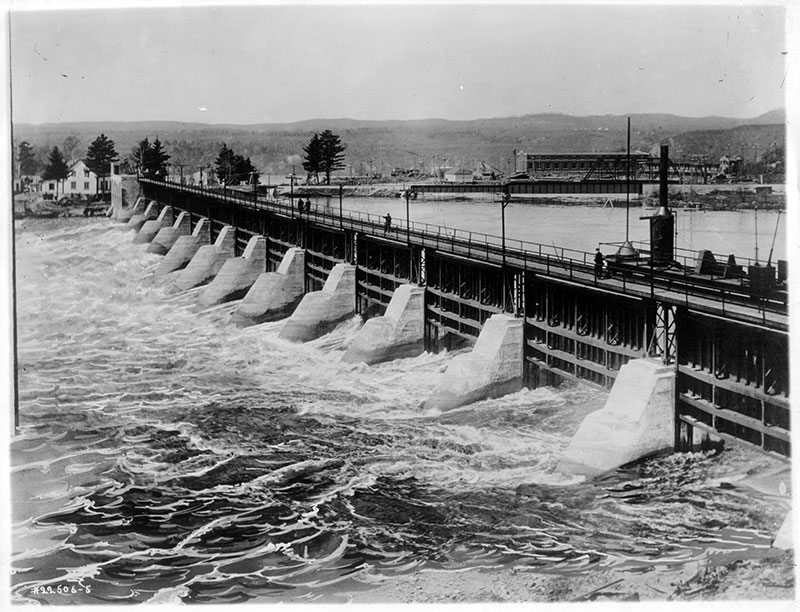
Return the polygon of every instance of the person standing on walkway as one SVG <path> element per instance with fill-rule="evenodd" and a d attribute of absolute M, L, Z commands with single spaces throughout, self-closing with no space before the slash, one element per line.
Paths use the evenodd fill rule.
<path fill-rule="evenodd" d="M 384 228 L 384 233 L 388 232 L 389 231 L 391 227 L 391 223 L 392 219 L 390 214 L 388 213 L 387 213 L 384 218 L 385 219 Z"/>
<path fill-rule="evenodd" d="M 599 246 L 596 250 L 594 261 L 594 272 L 595 280 L 603 278 L 604 257 L 599 248 Z"/>

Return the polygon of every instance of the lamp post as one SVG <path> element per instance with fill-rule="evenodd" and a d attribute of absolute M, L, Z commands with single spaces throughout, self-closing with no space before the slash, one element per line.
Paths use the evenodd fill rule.
<path fill-rule="evenodd" d="M 340 229 L 343 229 L 343 218 L 342 211 L 343 189 L 343 184 L 340 183 L 339 188 L 339 211 L 340 225 Z"/>
<path fill-rule="evenodd" d="M 637 250 L 633 248 L 629 240 L 629 215 L 630 185 L 630 117 L 628 117 L 627 124 L 627 144 L 626 167 L 626 236 L 624 244 L 618 250 L 616 255 L 619 260 L 637 260 L 639 255 Z"/>
<path fill-rule="evenodd" d="M 290 178 L 290 202 L 291 216 L 293 219 L 294 215 L 293 190 L 295 176 L 294 169 L 294 164 L 293 166 L 291 175 L 287 178 Z"/>
<path fill-rule="evenodd" d="M 501 263 L 502 289 L 503 293 L 502 300 L 502 307 L 504 313 L 506 311 L 507 303 L 507 289 L 506 266 L 505 226 L 505 209 L 510 201 L 510 195 L 508 183 L 503 184 L 503 190 L 501 200 L 501 248 L 502 258 Z"/>

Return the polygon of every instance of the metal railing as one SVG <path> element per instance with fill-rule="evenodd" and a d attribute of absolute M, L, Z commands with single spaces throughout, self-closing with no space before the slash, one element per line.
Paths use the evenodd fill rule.
<path fill-rule="evenodd" d="M 333 230 L 350 230 L 415 246 L 428 247 L 450 254 L 501 266 L 504 254 L 507 265 L 590 286 L 598 286 L 608 290 L 637 297 L 649 297 L 764 324 L 789 325 L 781 319 L 768 321 L 767 314 L 787 315 L 787 298 L 785 293 L 775 292 L 765 295 L 753 295 L 749 287 L 742 282 L 738 284 L 700 277 L 694 274 L 694 264 L 688 265 L 688 254 L 678 254 L 686 258 L 687 264 L 680 270 L 654 268 L 641 262 L 634 264 L 617 263 L 613 267 L 613 278 L 606 282 L 594 278 L 594 253 L 521 240 L 506 239 L 493 235 L 425 223 L 395 219 L 387 227 L 383 216 L 335 207 L 316 207 L 307 212 L 300 213 L 291 202 L 287 204 L 269 195 L 265 197 L 230 189 L 211 190 L 176 183 L 139 179 L 143 183 L 211 198 L 254 210 L 263 210 L 314 222 Z M 640 251 L 648 250 L 645 243 L 637 242 Z M 750 260 L 743 257 L 741 265 L 750 265 Z M 712 302 L 702 303 L 698 299 Z"/>

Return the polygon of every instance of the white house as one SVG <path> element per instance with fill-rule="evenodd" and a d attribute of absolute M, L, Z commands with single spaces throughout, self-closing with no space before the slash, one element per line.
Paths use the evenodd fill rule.
<path fill-rule="evenodd" d="M 219 185 L 215 172 L 213 168 L 205 168 L 194 172 L 189 176 L 185 176 L 184 181 L 189 185 L 207 188 Z"/>
<path fill-rule="evenodd" d="M 78 160 L 71 165 L 69 169 L 69 174 L 66 179 L 60 182 L 52 179 L 40 181 L 38 191 L 45 193 L 49 193 L 68 196 L 73 195 L 83 195 L 87 196 L 94 195 L 98 190 L 107 192 L 110 188 L 109 177 L 104 177 L 100 182 L 98 187 L 97 175 L 87 167 L 83 160 Z"/>

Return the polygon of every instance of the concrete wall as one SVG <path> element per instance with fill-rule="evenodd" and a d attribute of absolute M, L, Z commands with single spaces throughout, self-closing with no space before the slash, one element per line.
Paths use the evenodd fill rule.
<path fill-rule="evenodd" d="M 151 241 L 146 252 L 165 255 L 174 245 L 179 237 L 184 236 L 188 236 L 191 232 L 191 222 L 189 212 L 182 211 L 180 213 L 172 226 L 162 227 Z"/>
<path fill-rule="evenodd" d="M 675 368 L 651 359 L 633 359 L 622 367 L 603 408 L 588 415 L 571 441 L 559 464 L 558 470 L 564 473 L 593 476 L 661 451 L 673 448 L 675 437 Z"/>
<path fill-rule="evenodd" d="M 207 283 L 217 275 L 227 259 L 234 257 L 235 253 L 235 229 L 231 226 L 224 226 L 213 245 L 201 246 L 188 264 L 180 273 L 174 284 L 175 290 L 187 290 Z"/>
<path fill-rule="evenodd" d="M 261 274 L 247 293 L 234 313 L 233 320 L 237 325 L 249 325 L 278 320 L 290 316 L 302 299 L 305 289 L 305 250 L 295 247 L 287 250 L 277 271 Z"/>
<path fill-rule="evenodd" d="M 399 286 L 395 291 L 384 315 L 367 321 L 350 344 L 342 357 L 342 361 L 352 363 L 363 362 L 369 364 L 395 359 L 417 356 L 424 351 L 424 287 L 409 284 Z"/>
<path fill-rule="evenodd" d="M 341 263 L 334 266 L 322 290 L 306 294 L 281 331 L 279 337 L 283 339 L 298 342 L 305 342 L 326 334 L 342 321 L 355 313 L 356 269 L 354 265 Z"/>
<path fill-rule="evenodd" d="M 429 409 L 448 410 L 484 399 L 500 396 L 520 390 L 522 386 L 523 354 L 523 319 L 506 314 L 495 314 L 487 320 L 471 353 L 457 356 L 450 364 L 433 394 L 425 403 L 424 408 Z"/>
<path fill-rule="evenodd" d="M 199 303 L 206 306 L 217 304 L 243 297 L 255 282 L 259 275 L 263 273 L 266 267 L 267 248 L 264 236 L 253 236 L 249 241 L 242 256 L 226 260 L 218 273 L 205 289 L 200 293 Z"/>
<path fill-rule="evenodd" d="M 209 244 L 210 240 L 210 223 L 208 219 L 202 218 L 197 222 L 191 236 L 180 236 L 172 247 L 166 254 L 155 270 L 155 275 L 158 276 L 162 275 L 185 268 L 200 248 Z"/>
<path fill-rule="evenodd" d="M 110 180 L 111 204 L 111 217 L 116 220 L 122 222 L 127 222 L 133 214 L 133 206 L 141 195 L 141 186 L 137 178 L 132 175 L 111 175 Z"/>

